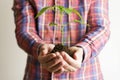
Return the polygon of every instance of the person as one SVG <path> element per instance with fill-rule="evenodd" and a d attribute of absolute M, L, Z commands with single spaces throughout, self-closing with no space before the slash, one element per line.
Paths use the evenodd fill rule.
<path fill-rule="evenodd" d="M 17 41 L 19 46 L 28 54 L 27 58 L 27 62 L 25 71 L 24 80 L 102 80 L 104 79 L 100 68 L 100 63 L 98 57 L 98 55 L 107 42 L 109 38 L 110 34 L 109 24 L 108 7 L 108 0 L 14 0 L 13 8 L 15 20 L 16 27 L 15 32 Z M 83 19 L 86 24 L 71 23 L 69 26 L 65 26 L 64 29 L 64 35 L 61 35 L 61 30 L 60 32 L 61 27 L 56 27 L 54 26 L 50 27 L 49 24 L 51 22 L 55 22 L 60 25 L 59 16 L 60 12 L 58 11 L 55 12 L 50 10 L 45 12 L 44 14 L 35 19 L 35 17 L 40 10 L 44 7 L 48 6 L 52 6 L 54 5 L 60 5 L 66 7 L 70 7 L 76 9 L 81 14 Z M 69 49 L 74 52 L 72 57 L 70 57 L 67 53 L 63 51 L 59 52 L 55 52 L 54 54 L 49 53 L 54 49 L 55 45 L 61 43 L 61 38 L 64 38 L 64 45 L 70 45 Z M 67 23 L 72 21 L 73 20 L 78 19 L 77 15 L 73 13 L 69 15 L 64 14 L 63 19 L 63 23 Z M 91 25 L 89 26 L 85 25 L 87 24 Z M 68 36 L 70 36 L 69 40 Z"/>

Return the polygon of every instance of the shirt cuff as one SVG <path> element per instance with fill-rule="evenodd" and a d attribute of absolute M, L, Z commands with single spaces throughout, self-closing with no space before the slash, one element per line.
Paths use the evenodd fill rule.
<path fill-rule="evenodd" d="M 43 42 L 37 42 L 33 45 L 32 52 L 33 55 L 37 60 L 39 55 L 40 49 L 39 51 L 40 47 L 45 43 Z"/>
<path fill-rule="evenodd" d="M 81 62 L 86 62 L 89 58 L 90 60 L 91 53 L 91 49 L 89 44 L 85 42 L 81 42 L 77 44 L 74 46 L 78 46 L 82 48 L 83 50 L 83 61 Z"/>

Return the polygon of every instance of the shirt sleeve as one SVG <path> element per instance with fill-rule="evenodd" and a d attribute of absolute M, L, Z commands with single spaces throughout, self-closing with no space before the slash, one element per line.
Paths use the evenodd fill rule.
<path fill-rule="evenodd" d="M 83 62 L 87 61 L 88 59 L 96 57 L 104 46 L 108 40 L 110 35 L 109 23 L 108 12 L 108 0 L 91 0 L 90 7 L 88 15 L 88 24 L 91 26 L 87 27 L 90 29 L 88 31 L 82 39 L 78 44 L 75 45 L 78 46 L 79 46 L 83 48 L 84 52 L 84 57 Z"/>
<path fill-rule="evenodd" d="M 32 56 L 37 59 L 38 55 L 38 49 L 40 45 L 44 44 L 44 40 L 43 42 L 42 39 L 41 40 L 37 33 L 36 24 L 34 16 L 35 16 L 34 10 L 30 4 L 28 0 L 14 0 L 14 4 L 12 10 L 13 8 L 14 14 L 16 27 L 15 31 L 16 37 L 18 44 L 24 51 L 28 53 L 29 56 Z"/>

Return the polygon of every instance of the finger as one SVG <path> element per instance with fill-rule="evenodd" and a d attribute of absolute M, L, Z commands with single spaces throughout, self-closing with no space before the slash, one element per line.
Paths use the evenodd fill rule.
<path fill-rule="evenodd" d="M 80 68 L 81 62 L 79 62 L 76 60 L 75 60 L 66 53 L 64 52 L 61 53 L 61 54 L 66 62 L 70 65 L 76 68 Z"/>
<path fill-rule="evenodd" d="M 62 67 L 66 70 L 63 71 L 68 72 L 73 72 L 77 70 L 76 68 L 72 66 L 67 63 L 64 63 L 66 64 Z"/>
<path fill-rule="evenodd" d="M 56 45 L 50 44 L 48 44 L 48 48 L 49 52 L 51 52 L 55 46 Z"/>
<path fill-rule="evenodd" d="M 78 51 L 78 48 L 73 46 L 73 47 L 68 48 L 74 53 L 77 49 Z"/>
<path fill-rule="evenodd" d="M 47 54 L 48 53 L 48 49 L 45 48 L 41 50 L 40 55 L 43 56 Z"/>
<path fill-rule="evenodd" d="M 56 57 L 56 55 L 54 54 L 49 54 L 45 56 L 41 56 L 40 55 L 39 60 L 41 64 L 46 64 L 47 63 Z"/>
<path fill-rule="evenodd" d="M 60 74 L 66 71 L 65 70 L 63 67 L 58 70 L 54 72 L 56 74 Z"/>
<path fill-rule="evenodd" d="M 65 61 L 67 61 L 68 64 L 70 64 L 76 61 L 65 52 L 63 52 L 65 51 L 61 52 L 61 54 Z"/>
<path fill-rule="evenodd" d="M 79 59 L 79 58 L 83 53 L 83 49 L 78 47 L 73 47 L 75 46 L 69 48 L 75 55 L 73 57 L 75 60 Z M 75 54 L 75 53 L 76 53 L 77 54 Z"/>
<path fill-rule="evenodd" d="M 81 61 L 83 57 L 82 58 L 83 53 L 80 51 L 76 51 L 73 56 L 74 59 L 77 60 Z"/>
<path fill-rule="evenodd" d="M 58 73 L 62 73 L 63 71 L 63 65 L 65 64 L 62 63 L 60 63 L 56 65 L 51 68 L 48 69 L 51 70 L 53 72 Z"/>
<path fill-rule="evenodd" d="M 40 49 L 40 54 L 42 55 L 46 55 L 48 52 L 48 44 L 44 44 Z"/>
<path fill-rule="evenodd" d="M 59 63 L 65 64 L 63 63 L 63 59 L 61 55 L 57 52 L 58 53 L 53 53 L 57 56 L 56 57 L 46 63 L 45 66 L 49 67 L 50 68 L 58 64 Z"/>

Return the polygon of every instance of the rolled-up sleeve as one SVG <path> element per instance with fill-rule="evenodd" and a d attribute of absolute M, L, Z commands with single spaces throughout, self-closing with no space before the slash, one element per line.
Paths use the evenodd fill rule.
<path fill-rule="evenodd" d="M 33 9 L 28 0 L 14 0 L 14 4 L 12 10 L 13 8 L 14 14 L 16 27 L 15 31 L 16 37 L 18 44 L 24 51 L 28 53 L 28 55 L 32 56 L 37 59 L 38 55 L 38 50 L 39 46 L 43 44 L 45 42 L 41 40 L 43 39 L 40 39 L 40 38 L 37 33 L 36 26 L 35 17 L 34 19 L 35 14 Z"/>
<path fill-rule="evenodd" d="M 108 0 L 91 0 L 90 9 L 89 8 L 88 19 L 89 29 L 88 31 L 82 39 L 78 44 L 75 45 L 78 46 L 79 46 L 83 48 L 84 52 L 84 57 L 83 62 L 87 61 L 88 59 L 96 57 L 100 52 L 101 50 L 104 46 L 108 40 L 110 35 L 109 23 L 108 12 Z"/>

